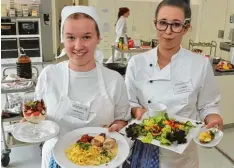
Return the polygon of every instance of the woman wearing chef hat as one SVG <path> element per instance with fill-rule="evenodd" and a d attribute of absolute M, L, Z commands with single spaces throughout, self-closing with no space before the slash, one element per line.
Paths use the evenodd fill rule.
<path fill-rule="evenodd" d="M 118 43 L 120 37 L 124 37 L 124 41 L 126 45 L 128 41 L 127 36 L 127 24 L 126 20 L 129 16 L 130 15 L 130 11 L 129 8 L 125 7 L 120 7 L 122 8 L 119 8 L 118 16 L 115 29 L 116 33 L 116 38 L 115 42 Z M 120 52 L 116 50 L 114 56 L 114 60 L 116 60 L 120 58 L 121 57 L 121 53 Z M 110 57 L 106 63 L 111 63 L 112 61 L 112 57 Z M 128 59 L 127 56 L 129 54 L 125 54 L 127 59 Z"/>
<path fill-rule="evenodd" d="M 55 65 L 51 65 L 44 68 L 39 77 L 36 91 L 43 91 L 44 95 L 44 99 L 47 105 L 47 113 L 48 119 L 55 121 L 60 127 L 60 132 L 59 136 L 45 142 L 42 151 L 42 168 L 48 168 L 50 160 L 52 157 L 52 149 L 59 137 L 70 131 L 79 128 L 90 126 L 112 125 L 109 129 L 111 131 L 118 131 L 128 123 L 126 122 L 130 117 L 130 107 L 127 95 L 125 83 L 121 75 L 114 71 L 107 69 L 95 60 L 96 47 L 99 43 L 101 38 L 101 32 L 100 21 L 95 8 L 86 6 L 65 6 L 62 11 L 61 34 L 61 41 L 64 43 L 65 51 L 69 58 L 69 60 Z"/>
<path fill-rule="evenodd" d="M 191 10 L 188 0 L 163 0 L 159 5 L 156 10 L 154 23 L 157 31 L 157 35 L 159 42 L 158 47 L 147 52 L 134 56 L 129 62 L 125 78 L 130 101 L 132 108 L 131 112 L 134 117 L 138 119 L 147 111 L 148 106 L 154 103 L 159 102 L 166 105 L 168 113 L 177 115 L 195 120 L 199 118 L 204 121 L 208 128 L 218 125 L 221 130 L 224 124 L 219 113 L 218 104 L 220 99 L 220 95 L 210 62 L 207 58 L 183 48 L 180 46 L 183 37 L 188 31 L 190 27 L 191 17 Z M 193 141 L 182 154 L 178 154 L 163 148 L 148 144 L 144 144 L 140 141 L 135 141 L 131 157 L 125 163 L 123 167 L 128 168 L 199 168 L 197 148 Z"/>

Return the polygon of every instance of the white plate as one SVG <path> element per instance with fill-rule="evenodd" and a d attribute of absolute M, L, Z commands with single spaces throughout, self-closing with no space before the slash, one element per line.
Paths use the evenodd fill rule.
<path fill-rule="evenodd" d="M 117 167 L 123 163 L 127 158 L 129 154 L 130 148 L 127 141 L 123 136 L 116 132 L 114 132 L 110 133 L 106 128 L 98 127 L 85 127 L 87 128 L 83 128 L 72 131 L 66 134 L 58 140 L 58 141 L 53 149 L 53 154 L 56 161 L 61 167 L 66 168 L 113 168 Z M 116 157 L 110 162 L 108 164 L 104 164 L 99 166 L 80 166 L 75 164 L 70 160 L 69 160 L 65 154 L 65 150 L 71 145 L 77 142 L 77 140 L 82 137 L 81 136 L 85 134 L 94 135 L 101 134 L 99 133 L 104 133 L 109 137 L 116 139 L 116 140 L 118 144 L 118 153 Z"/>
<path fill-rule="evenodd" d="M 173 115 L 169 114 L 169 118 L 173 118 L 177 120 L 177 121 L 184 122 L 188 121 L 192 122 L 193 125 L 197 127 L 191 129 L 186 137 L 187 141 L 187 143 L 183 144 L 173 144 L 169 146 L 163 145 L 160 144 L 160 141 L 153 139 L 151 143 L 152 144 L 160 147 L 163 148 L 170 150 L 177 153 L 182 154 L 193 138 L 195 136 L 198 134 L 199 130 L 202 126 L 204 124 L 196 124 L 201 122 L 199 121 L 198 121 L 182 117 L 177 115 Z M 148 113 L 149 112 L 145 113 L 142 119 L 140 120 L 134 120 L 131 122 L 125 127 L 120 131 L 121 133 L 126 135 L 125 129 L 129 126 L 128 125 L 135 123 L 139 124 L 142 123 L 143 119 L 149 118 Z M 143 138 L 141 137 L 137 139 L 141 140 Z"/>
<path fill-rule="evenodd" d="M 207 143 L 201 143 L 199 139 L 199 135 L 201 132 L 205 132 L 209 130 L 208 129 L 204 127 L 199 130 L 199 134 L 198 135 L 194 137 L 194 141 L 199 145 L 205 147 L 210 148 L 215 146 L 218 145 L 218 144 L 223 137 L 223 132 L 220 130 L 219 129 L 217 133 L 215 133 L 215 137 L 211 142 Z"/>
<path fill-rule="evenodd" d="M 52 138 L 56 136 L 59 132 L 59 126 L 55 123 L 53 121 L 47 120 L 43 120 L 45 121 L 42 121 L 38 124 L 36 124 L 36 129 L 37 127 L 40 131 L 40 138 L 36 137 L 37 136 L 32 136 L 31 131 L 34 126 L 34 124 L 28 122 L 24 122 L 16 124 L 12 133 L 13 136 L 18 140 L 22 142 L 32 143 L 36 143 L 43 142 Z"/>

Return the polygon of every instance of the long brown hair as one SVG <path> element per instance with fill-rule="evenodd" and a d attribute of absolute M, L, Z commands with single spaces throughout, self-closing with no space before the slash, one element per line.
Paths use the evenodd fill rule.
<path fill-rule="evenodd" d="M 119 8 L 119 10 L 117 20 L 118 21 L 120 17 L 124 15 L 126 13 L 130 11 L 129 8 L 125 7 L 123 7 Z"/>
<path fill-rule="evenodd" d="M 158 6 L 155 13 L 156 20 L 160 9 L 164 6 L 171 6 L 181 8 L 183 10 L 185 19 L 188 19 L 185 24 L 190 24 L 191 20 L 191 16 L 192 14 L 190 6 L 190 0 L 163 0 Z"/>

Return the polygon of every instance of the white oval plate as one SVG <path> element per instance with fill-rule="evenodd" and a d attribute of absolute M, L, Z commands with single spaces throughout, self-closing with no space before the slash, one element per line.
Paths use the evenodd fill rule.
<path fill-rule="evenodd" d="M 77 129 L 66 134 L 60 138 L 53 149 L 53 152 L 54 158 L 59 165 L 64 168 L 114 168 L 120 166 L 127 158 L 129 154 L 130 148 L 128 143 L 126 139 L 120 134 L 116 132 L 111 132 L 110 134 L 106 128 L 98 127 L 87 127 L 83 128 Z M 65 151 L 69 146 L 77 142 L 77 140 L 81 138 L 82 135 L 87 134 L 92 135 L 90 136 L 96 135 L 101 133 L 105 133 L 108 137 L 115 138 L 118 144 L 118 153 L 116 157 L 110 162 L 108 164 L 104 164 L 99 166 L 80 166 L 75 164 L 70 160 L 66 157 Z"/>
<path fill-rule="evenodd" d="M 193 138 L 196 143 L 201 146 L 209 148 L 213 147 L 217 145 L 218 145 L 218 144 L 223 137 L 223 133 L 221 130 L 217 130 L 219 131 L 216 133 L 215 132 L 215 137 L 211 142 L 207 143 L 201 143 L 199 139 L 199 136 L 201 132 L 205 132 L 209 130 L 208 129 L 204 127 L 200 129 L 198 135 Z"/>
<path fill-rule="evenodd" d="M 48 120 L 44 120 L 37 124 L 36 125 L 36 129 L 37 127 L 40 131 L 40 135 L 41 134 L 40 138 L 33 136 L 32 137 L 29 133 L 34 126 L 34 124 L 28 122 L 24 122 L 16 124 L 12 133 L 13 136 L 18 140 L 22 142 L 33 143 L 38 143 L 43 142 L 52 138 L 56 136 L 59 132 L 59 127 L 55 122 Z"/>

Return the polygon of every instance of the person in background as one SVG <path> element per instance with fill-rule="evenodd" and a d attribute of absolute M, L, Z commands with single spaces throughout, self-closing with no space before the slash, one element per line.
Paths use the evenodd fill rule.
<path fill-rule="evenodd" d="M 86 6 L 65 6 L 62 11 L 61 34 L 61 40 L 64 44 L 66 53 L 69 58 L 69 60 L 58 64 L 50 65 L 43 69 L 38 79 L 38 81 L 35 92 L 43 92 L 45 102 L 47 106 L 47 118 L 57 123 L 60 127 L 60 132 L 58 136 L 47 141 L 44 143 L 42 151 L 42 168 L 54 168 L 59 166 L 52 157 L 52 150 L 60 136 L 62 136 L 68 132 L 80 128 L 93 126 L 96 127 L 100 127 L 104 125 L 109 126 L 109 131 L 118 131 L 126 125 L 128 120 L 131 118 L 130 109 L 126 88 L 123 77 L 120 74 L 105 67 L 94 58 L 97 53 L 99 55 L 103 53 L 95 50 L 101 39 L 101 24 L 95 8 Z"/>
<path fill-rule="evenodd" d="M 127 24 L 126 20 L 129 16 L 130 15 L 130 11 L 129 8 L 125 7 L 123 7 L 119 8 L 119 9 L 117 21 L 115 27 L 116 37 L 115 42 L 118 43 L 120 37 L 124 37 L 124 41 L 127 45 L 128 38 L 127 37 Z M 120 58 L 121 58 L 121 53 L 119 51 L 115 50 L 114 58 L 114 62 L 115 61 Z M 111 63 L 112 61 L 112 57 L 110 57 L 106 63 Z M 127 56 L 126 54 L 126 59 L 128 59 Z"/>
<path fill-rule="evenodd" d="M 220 95 L 216 80 L 214 76 L 212 67 L 209 60 L 201 55 L 192 52 L 181 47 L 182 38 L 190 30 L 191 16 L 191 10 L 189 0 L 163 0 L 158 6 L 156 10 L 154 23 L 157 31 L 157 35 L 159 43 L 156 48 L 144 53 L 135 56 L 129 61 L 125 78 L 130 102 L 132 108 L 131 111 L 133 117 L 139 120 L 146 111 L 149 105 L 155 102 L 166 104 L 168 115 L 172 114 L 195 120 L 199 119 L 205 123 L 208 129 L 217 125 L 221 130 L 223 126 L 223 121 L 219 113 L 218 104 L 220 100 Z M 136 140 L 133 145 L 132 154 L 128 160 L 124 163 L 123 168 L 199 168 L 198 152 L 196 145 L 192 140 L 183 153 L 179 154 L 157 146 L 149 144 L 145 144 L 138 140 Z"/>

